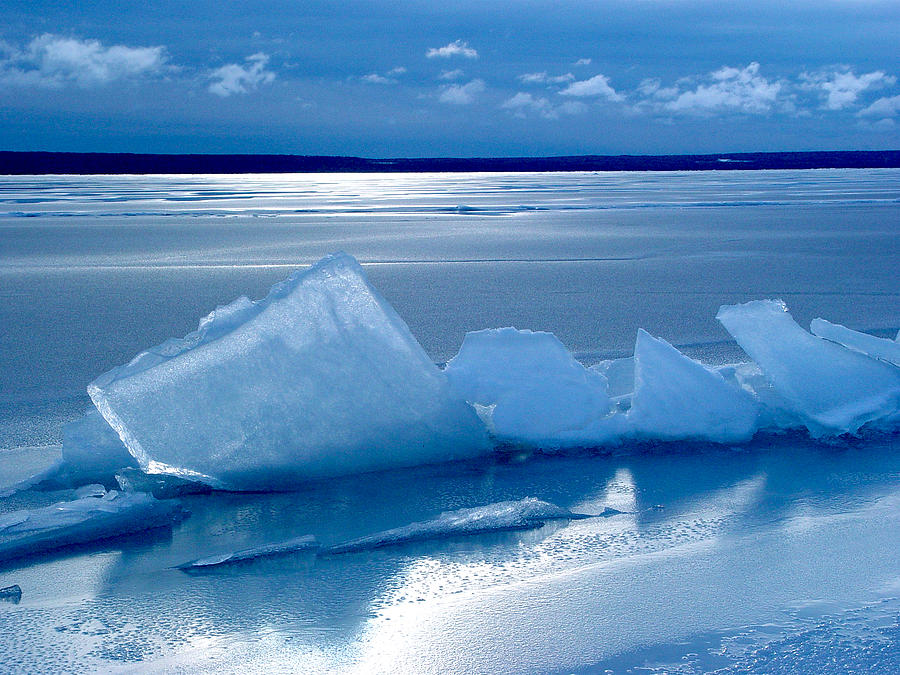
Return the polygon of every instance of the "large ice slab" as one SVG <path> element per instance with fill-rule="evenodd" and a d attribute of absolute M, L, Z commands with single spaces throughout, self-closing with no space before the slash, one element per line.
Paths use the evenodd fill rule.
<path fill-rule="evenodd" d="M 841 325 L 832 323 L 822 318 L 816 318 L 811 323 L 810 330 L 815 335 L 848 348 L 862 353 L 874 358 L 880 359 L 900 366 L 900 343 L 887 339 L 879 338 L 868 334 L 853 330 Z"/>
<path fill-rule="evenodd" d="M 618 435 L 618 428 L 610 420 L 610 401 L 606 391 L 606 378 L 600 373 L 587 369 L 575 359 L 552 333 L 501 328 L 471 332 L 466 335 L 459 353 L 449 362 L 445 371 L 454 389 L 471 403 L 489 407 L 492 430 L 499 439 L 548 447 L 605 441 Z"/>
<path fill-rule="evenodd" d="M 180 340 L 171 340 L 98 378 L 88 388 L 91 399 L 144 469 L 152 473 L 169 473 L 230 489 L 290 488 L 299 480 L 469 457 L 489 450 L 486 433 L 472 408 L 452 392 L 444 374 L 433 363 L 389 304 L 370 286 L 359 264 L 347 254 L 335 254 L 273 286 L 267 298 L 254 303 L 243 298 L 203 319 L 197 331 Z"/>
<path fill-rule="evenodd" d="M 150 495 L 137 493 L 128 494 L 115 491 L 105 492 L 102 486 L 88 486 L 92 489 L 80 493 L 88 495 L 74 500 L 33 509 L 27 509 L 0 514 L 0 561 L 128 534 L 158 527 L 170 526 L 184 515 L 178 502 L 157 500 Z"/>
<path fill-rule="evenodd" d="M 891 364 L 883 363 L 808 333 L 795 323 L 782 301 L 763 300 L 720 308 L 717 317 L 745 351 L 760 367 L 774 388 L 799 416 L 813 436 L 857 432 L 865 423 L 889 420 L 900 411 L 900 370 Z"/>
<path fill-rule="evenodd" d="M 322 550 L 321 555 L 342 554 L 448 537 L 473 535 L 494 532 L 537 528 L 552 520 L 568 520 L 590 518 L 587 514 L 574 513 L 562 507 L 534 498 L 526 498 L 521 500 L 500 502 L 472 508 L 466 508 L 445 512 L 431 520 L 414 523 L 345 542 Z"/>
<path fill-rule="evenodd" d="M 634 378 L 635 386 L 628 417 L 636 434 L 642 437 L 656 439 L 694 439 L 721 442 L 736 442 L 750 439 L 756 430 L 758 407 L 748 392 L 727 382 L 721 374 L 682 354 L 666 341 L 653 337 L 643 330 L 638 329 L 634 355 Z"/>

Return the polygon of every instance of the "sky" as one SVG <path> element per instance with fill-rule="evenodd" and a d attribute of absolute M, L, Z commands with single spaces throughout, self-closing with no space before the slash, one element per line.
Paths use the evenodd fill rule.
<path fill-rule="evenodd" d="M 795 150 L 900 149 L 900 2 L 869 0 L 599 0 L 443 1 L 278 0 L 251 2 L 96 0 L 86 3 L 57 0 L 0 3 L 0 150 L 112 152 L 326 154 L 371 157 L 508 156 L 705 153 Z"/>

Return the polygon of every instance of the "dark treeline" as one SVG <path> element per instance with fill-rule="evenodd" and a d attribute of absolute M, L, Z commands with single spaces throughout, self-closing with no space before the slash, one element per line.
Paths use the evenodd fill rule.
<path fill-rule="evenodd" d="M 307 172 L 438 172 L 461 171 L 646 171 L 733 170 L 900 167 L 900 151 L 845 151 L 740 153 L 697 155 L 650 155 L 481 158 L 413 158 L 379 159 L 333 156 L 238 154 L 160 154 L 17 152 L 0 151 L 0 174 L 144 174 L 177 173 L 221 174 Z"/>

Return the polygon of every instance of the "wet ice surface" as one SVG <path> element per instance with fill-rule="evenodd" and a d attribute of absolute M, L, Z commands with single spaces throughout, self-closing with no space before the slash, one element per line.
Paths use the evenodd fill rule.
<path fill-rule="evenodd" d="M 152 672 L 240 671 L 361 672 L 530 672 L 585 670 L 619 659 L 615 671 L 671 657 L 679 645 L 698 643 L 677 656 L 699 651 L 697 673 L 710 664 L 741 670 L 741 664 L 786 657 L 787 650 L 870 662 L 898 653 L 897 632 L 878 633 L 896 619 L 900 580 L 896 552 L 900 539 L 900 456 L 896 437 L 826 447 L 788 436 L 742 451 L 687 445 L 630 456 L 540 456 L 427 467 L 321 482 L 295 494 L 220 494 L 181 498 L 193 515 L 173 530 L 0 570 L 0 585 L 20 584 L 24 594 L 19 605 L 0 605 L 0 669 L 94 671 L 127 665 Z M 324 558 L 303 554 L 261 560 L 198 577 L 171 568 L 203 552 L 253 549 L 306 532 L 325 546 L 435 517 L 448 510 L 519 499 L 531 494 L 576 512 L 599 513 L 609 506 L 623 513 L 611 517 L 551 522 L 538 529 L 408 543 L 402 546 Z M 848 640 L 846 622 L 854 619 L 871 626 L 869 643 Z M 747 633 L 756 641 L 758 654 L 737 650 Z"/>
<path fill-rule="evenodd" d="M 900 459 L 897 435 L 821 444 L 791 434 L 760 438 L 740 449 L 680 443 L 632 446 L 615 455 L 507 456 L 306 484 L 297 493 L 187 495 L 179 499 L 193 515 L 172 529 L 158 529 L 0 567 L 0 587 L 21 586 L 20 603 L 0 602 L 0 671 L 299 672 L 659 672 L 793 672 L 896 671 L 900 582 Z M 340 248 L 355 256 L 436 363 L 454 357 L 466 331 L 505 325 L 552 332 L 584 364 L 631 355 L 639 326 L 707 364 L 741 361 L 743 353 L 713 318 L 720 305 L 780 296 L 803 328 L 816 317 L 892 340 L 900 327 L 897 278 L 900 178 L 898 170 L 759 173 L 35 178 L 0 178 L 0 403 L 0 490 L 57 459 L 63 423 L 80 418 L 89 403 L 83 387 L 98 374 L 131 359 L 139 350 L 195 329 L 197 317 L 240 295 L 258 298 L 292 270 Z M 425 541 L 327 559 L 299 553 L 189 576 L 172 567 L 207 554 L 253 550 L 310 533 L 325 547 L 439 517 L 440 513 L 532 496 L 575 512 L 623 511 L 614 517 L 552 522 L 534 530 Z M 2 510 L 36 509 L 77 497 L 72 491 L 9 496 Z M 631 385 L 609 369 L 603 374 L 626 391 Z"/>

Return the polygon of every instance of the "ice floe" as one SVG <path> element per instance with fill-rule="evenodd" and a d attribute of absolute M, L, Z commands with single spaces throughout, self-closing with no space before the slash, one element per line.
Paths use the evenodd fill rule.
<path fill-rule="evenodd" d="M 314 551 L 320 547 L 314 536 L 306 535 L 284 541 L 267 545 L 207 556 L 179 565 L 178 568 L 187 571 L 203 571 L 240 563 L 245 563 L 261 559 L 283 556 L 303 552 Z"/>
<path fill-rule="evenodd" d="M 179 504 L 173 501 L 160 501 L 147 494 L 106 491 L 100 486 L 91 485 L 79 491 L 79 498 L 32 509 L 24 509 L 0 514 L 0 561 L 128 534 L 159 527 L 170 526 L 182 518 L 184 514 Z"/>
<path fill-rule="evenodd" d="M 550 503 L 533 498 L 527 498 L 517 501 L 505 501 L 478 507 L 461 509 L 442 513 L 436 518 L 391 529 L 322 549 L 321 555 L 332 555 L 355 552 L 449 537 L 474 535 L 495 532 L 537 528 L 552 520 L 568 520 L 589 518 L 593 516 L 573 512 Z"/>

